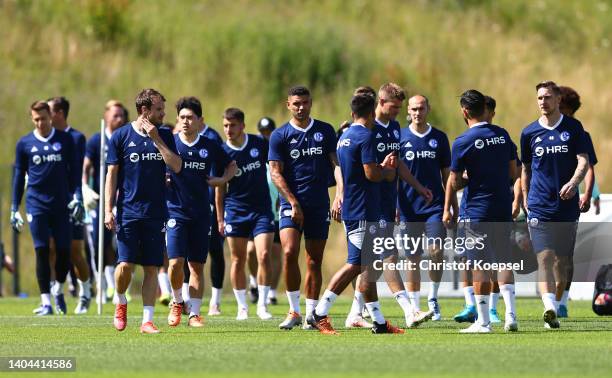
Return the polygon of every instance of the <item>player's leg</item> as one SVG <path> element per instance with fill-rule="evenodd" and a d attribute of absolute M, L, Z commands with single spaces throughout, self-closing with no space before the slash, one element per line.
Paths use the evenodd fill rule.
<path fill-rule="evenodd" d="M 165 237 L 164 233 L 165 227 L 165 221 L 160 219 L 138 221 L 139 231 L 139 240 L 141 244 L 141 257 L 140 261 L 143 267 L 142 297 L 143 301 L 143 317 L 140 329 L 141 333 L 150 334 L 159 333 L 159 329 L 153 324 L 154 309 L 158 286 L 158 281 L 157 276 L 159 269 L 164 264 Z"/>
<path fill-rule="evenodd" d="M 172 288 L 170 282 L 168 271 L 169 271 L 169 260 L 166 252 L 164 254 L 163 266 L 159 270 L 157 274 L 158 283 L 160 291 L 160 295 L 158 299 L 159 303 L 164 306 L 168 306 L 172 298 L 171 291 L 172 293 Z"/>
<path fill-rule="evenodd" d="M 27 214 L 27 219 L 29 223 L 30 230 L 36 255 L 36 275 L 41 297 L 41 306 L 33 311 L 38 315 L 53 315 L 53 310 L 51 304 L 50 284 L 51 280 L 51 274 L 49 236 L 49 217 L 45 214 L 39 214 L 35 215 Z"/>
<path fill-rule="evenodd" d="M 79 301 L 74 311 L 75 314 L 83 314 L 87 312 L 91 298 L 91 291 L 90 268 L 85 258 L 84 252 L 84 233 L 85 231 L 83 226 L 73 226 L 73 239 L 70 246 L 71 260 L 76 274 L 79 287 Z"/>
<path fill-rule="evenodd" d="M 274 231 L 274 235 L 270 259 L 271 270 L 270 271 L 270 291 L 268 297 L 268 304 L 276 305 L 278 303 L 277 296 L 277 289 L 280 279 L 282 271 L 282 248 L 280 243 L 279 222 L 275 220 Z"/>
<path fill-rule="evenodd" d="M 246 297 L 246 289 L 247 285 L 245 273 L 246 257 L 246 249 L 248 241 L 248 237 L 227 236 L 228 245 L 231 253 L 231 257 L 230 278 L 234 293 L 238 306 L 237 315 L 236 320 L 244 320 L 248 319 L 248 307 Z"/>
<path fill-rule="evenodd" d="M 189 316 L 189 320 L 188 325 L 191 327 L 203 327 L 204 324 L 201 315 L 201 306 L 203 298 L 204 286 L 204 262 L 189 261 L 188 266 L 190 271 L 189 288 L 190 293 Z"/>
<path fill-rule="evenodd" d="M 302 324 L 302 319 L 300 307 L 300 292 L 301 274 L 298 261 L 300 244 L 302 233 L 296 228 L 290 227 L 280 229 L 281 244 L 283 252 L 284 276 L 286 291 L 290 307 L 289 312 L 286 318 L 279 326 L 279 328 L 289 330 L 297 325 Z M 281 227 L 283 226 L 281 217 Z"/>
<path fill-rule="evenodd" d="M 568 312 L 567 307 L 571 283 L 573 279 L 574 266 L 573 259 L 577 230 L 577 222 L 564 222 L 557 225 L 560 232 L 557 233 L 559 237 L 557 242 L 556 251 L 557 258 L 555 262 L 556 291 L 557 311 L 558 318 L 568 317 Z"/>
<path fill-rule="evenodd" d="M 249 298 L 252 303 L 257 303 L 259 298 L 258 285 L 257 279 L 258 275 L 258 261 L 255 244 L 253 240 L 249 239 L 247 246 L 247 262 L 249 269 Z"/>
<path fill-rule="evenodd" d="M 359 290 L 361 278 L 361 273 L 356 278 L 354 282 L 354 293 L 352 305 L 348 315 L 345 322 L 345 328 L 371 328 L 372 324 L 368 322 L 364 319 L 365 303 L 363 293 Z M 409 308 L 409 303 L 406 296 L 406 301 Z"/>
<path fill-rule="evenodd" d="M 304 210 L 304 232 L 306 259 L 306 271 L 304 283 L 306 300 L 305 299 L 307 317 L 310 315 L 318 303 L 322 285 L 322 264 L 324 252 L 328 236 L 330 215 L 328 207 L 323 209 L 308 209 Z M 304 322 L 304 329 L 310 329 L 309 322 Z"/>
<path fill-rule="evenodd" d="M 383 316 L 377 294 L 377 285 L 376 283 L 380 275 L 380 271 L 374 269 L 374 258 L 371 254 L 363 255 L 362 265 L 363 264 L 359 289 L 363 294 L 366 308 L 371 315 L 372 321 L 373 322 L 371 331 L 375 334 L 385 334 L 389 333 L 396 334 L 403 334 L 405 331 L 393 325 Z"/>
<path fill-rule="evenodd" d="M 492 324 L 501 322 L 497 310 L 497 305 L 499 300 L 500 294 L 500 287 L 498 281 L 497 272 L 493 270 L 491 281 L 491 291 L 489 301 L 489 314 L 490 320 Z"/>
<path fill-rule="evenodd" d="M 188 238 L 190 237 L 188 225 L 188 221 L 184 221 L 179 219 L 169 219 L 166 225 L 166 245 L 168 264 L 168 276 L 171 287 L 172 297 L 168 317 L 168 325 L 173 327 L 180 324 L 182 312 L 185 305 L 185 300 L 182 294 L 182 288 L 184 280 L 184 269 L 187 250 Z M 160 276 L 158 272 L 158 282 Z"/>
<path fill-rule="evenodd" d="M 132 278 L 132 274 L 134 270 L 134 265 L 138 260 L 141 247 L 138 238 L 140 234 L 135 222 L 125 222 L 117 225 L 117 240 L 118 254 L 117 263 L 114 274 L 116 302 L 114 319 L 113 321 L 115 328 L 119 331 L 123 331 L 127 325 L 127 299 L 126 294 Z"/>
<path fill-rule="evenodd" d="M 210 265 L 211 287 L 211 294 L 208 316 L 216 316 L 221 314 L 220 309 L 220 305 L 225 273 L 225 262 L 223 246 L 223 237 L 219 234 L 218 229 L 215 212 L 213 211 L 211 218 L 211 224 L 210 237 L 209 252 L 211 264 Z"/>
<path fill-rule="evenodd" d="M 271 251 L 274 234 L 273 232 L 258 233 L 254 238 L 254 243 L 256 250 L 256 255 L 258 264 L 257 277 L 258 300 L 257 305 L 257 315 L 263 320 L 268 320 L 272 318 L 272 316 L 267 310 L 267 300 L 270 287 L 270 272 L 271 274 L 270 263 Z"/>
<path fill-rule="evenodd" d="M 63 292 L 63 286 L 66 280 L 68 272 L 70 268 L 70 248 L 72 236 L 72 226 L 67 212 L 59 212 L 51 214 L 51 232 L 55 245 L 55 274 L 56 280 L 51 290 L 56 302 L 56 312 L 66 314 L 67 310 Z"/>
<path fill-rule="evenodd" d="M 428 270 L 428 274 L 431 282 L 428 294 L 428 309 L 433 312 L 432 319 L 434 321 L 441 320 L 441 313 L 438 298 L 438 292 L 442 278 L 443 271 L 437 267 L 443 262 L 444 256 L 443 241 L 446 236 L 446 230 L 439 215 L 434 215 L 425 225 L 425 232 L 428 237 L 432 238 L 433 242 L 429 244 L 427 250 L 431 261 L 434 268 Z"/>
<path fill-rule="evenodd" d="M 551 222 L 537 222 L 530 218 L 529 223 L 529 231 L 531 236 L 533 248 L 537 255 L 538 267 L 538 285 L 544 306 L 543 319 L 547 328 L 559 328 L 560 325 L 557 316 L 556 291 L 556 286 L 554 270 L 555 259 L 556 255 L 554 250 L 555 242 L 555 225 Z"/>

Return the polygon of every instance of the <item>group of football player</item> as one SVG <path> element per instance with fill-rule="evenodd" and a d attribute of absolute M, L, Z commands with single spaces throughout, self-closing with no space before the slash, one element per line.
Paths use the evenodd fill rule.
<path fill-rule="evenodd" d="M 111 99 L 104 108 L 104 133 L 94 134 L 89 141 L 67 123 L 69 103 L 63 96 L 35 102 L 29 107 L 35 130 L 20 139 L 16 146 L 11 213 L 11 226 L 19 232 L 25 223 L 18 209 L 25 191 L 26 214 L 36 254 L 36 272 L 42 305 L 34 311 L 39 315 L 52 315 L 51 295 L 58 313 L 67 313 L 63 285 L 72 270 L 77 278 L 80 298 L 74 313 L 86 313 L 91 300 L 92 276 L 104 273 L 107 297 L 115 304 L 114 327 L 120 331 L 127 327 L 128 290 L 136 265 L 143 266 L 141 333 L 159 333 L 153 322 L 155 299 L 169 306 L 168 326 L 177 327 L 186 314 L 188 327 L 203 327 L 201 310 L 204 287 L 204 266 L 210 251 L 212 289 L 208 315 L 219 315 L 225 268 L 223 245 L 226 239 L 231 256 L 230 280 L 238 307 L 236 320 L 249 319 L 247 292 L 256 306 L 256 315 L 263 320 L 273 319 L 267 306 L 277 303 L 276 289 L 282 272 L 289 305 L 288 315 L 278 327 L 289 330 L 296 326 L 336 335 L 328 314 L 337 297 L 350 285 L 354 286 L 354 300 L 344 325 L 348 328 L 370 328 L 373 333 L 404 333 L 382 316 L 376 284 L 382 276 L 404 314 L 407 329 L 442 318 L 437 296 L 444 271 L 431 268 L 426 312 L 420 309 L 421 271 L 408 269 L 404 278 L 397 270 L 376 271 L 373 261 L 397 262 L 401 256 L 396 249 L 374 255 L 366 233 L 376 231 L 388 236 L 396 233 L 442 239 L 454 228 L 457 234 L 485 236 L 484 249 L 469 248 L 457 258 L 464 261 L 509 262 L 512 242 L 535 252 L 545 327 L 559 328 L 558 317 L 566 317 L 577 221 L 581 212 L 589 211 L 592 196 L 598 209 L 594 170 L 597 161 L 590 136 L 573 116 L 581 103 L 575 90 L 548 81 L 536 85 L 537 102 L 541 116 L 522 131 L 520 139 L 521 156 L 507 131 L 493 124 L 496 100 L 473 89 L 461 94 L 458 109 L 468 128 L 451 145 L 445 133 L 427 122 L 432 107 L 427 96 L 417 94 L 407 99 L 408 126 L 401 128 L 397 118 L 407 97 L 401 86 L 389 82 L 376 91 L 368 86 L 356 88 L 350 100 L 351 119 L 336 132 L 331 125 L 311 117 L 313 98 L 308 88 L 299 85 L 289 89 L 286 103 L 291 119 L 277 129 L 273 120 L 264 116 L 257 125 L 259 135 L 245 133 L 245 113 L 237 108 L 227 108 L 222 115 L 223 138 L 205 122 L 201 102 L 195 97 L 181 97 L 176 103 L 176 125 L 164 123 L 166 98 L 155 89 L 143 89 L 135 99 L 137 119 L 130 123 L 125 105 Z M 484 269 L 476 267 L 464 273 L 465 309 L 453 319 L 473 323 L 461 332 L 488 333 L 499 319 L 496 306 L 500 293 L 505 303 L 504 331 L 518 331 L 513 271 Z M 331 219 L 344 224 L 348 254 L 345 264 L 335 273 L 321 296 L 323 258 Z M 436 243 L 407 253 L 405 258 L 417 266 L 423 256 L 434 262 L 445 261 L 444 247 Z M 530 232 L 525 239 L 511 238 L 511 224 L 524 217 Z M 301 274 L 299 260 L 302 236 L 306 257 L 304 284 L 305 310 L 301 311 Z M 98 206 L 104 206 L 104 251 L 98 251 Z M 105 183 L 99 182 L 100 158 L 106 163 Z M 97 254 L 102 252 L 104 265 L 96 267 Z M 328 187 L 337 186 L 331 205 Z M 577 187 L 584 179 L 586 188 L 581 196 Z M 106 146 L 104 153 L 99 149 L 102 136 Z M 107 200 L 98 204 L 101 190 Z M 86 254 L 83 240 L 91 240 Z M 460 206 L 456 193 L 463 189 Z"/>

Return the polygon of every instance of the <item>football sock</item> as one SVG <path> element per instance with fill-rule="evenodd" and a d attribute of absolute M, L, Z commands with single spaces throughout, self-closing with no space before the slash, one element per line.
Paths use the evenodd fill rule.
<path fill-rule="evenodd" d="M 409 299 L 406 291 L 405 290 L 401 290 L 394 293 L 393 294 L 393 295 L 403 311 L 405 316 L 409 314 L 410 314 L 411 310 L 410 300 Z"/>
<path fill-rule="evenodd" d="M 515 284 L 506 284 L 504 285 L 500 285 L 500 291 L 503 297 L 506 309 L 505 313 L 507 314 L 511 313 L 516 314 L 515 303 Z"/>
<path fill-rule="evenodd" d="M 248 309 L 247 303 L 246 300 L 246 290 L 244 289 L 239 290 L 235 289 L 233 289 L 234 294 L 237 301 L 239 311 L 241 309 Z"/>
<path fill-rule="evenodd" d="M 267 299 L 270 288 L 270 286 L 258 285 L 258 293 L 259 293 L 257 306 L 260 307 L 265 307 L 267 302 Z"/>
<path fill-rule="evenodd" d="M 191 298 L 189 302 L 190 304 L 190 317 L 196 315 L 200 315 L 200 310 L 202 302 L 202 299 Z"/>
<path fill-rule="evenodd" d="M 490 323 L 489 308 L 488 299 L 489 301 L 489 295 L 475 295 L 476 305 L 477 310 L 478 314 L 478 322 L 482 325 L 487 325 Z"/>
<path fill-rule="evenodd" d="M 300 314 L 300 291 L 298 290 L 296 291 L 288 291 L 286 292 L 289 302 L 290 307 L 290 311 L 293 312 Z"/>
<path fill-rule="evenodd" d="M 328 315 L 331 308 L 333 304 L 337 299 L 338 295 L 329 290 L 325 290 L 325 291 L 321 299 L 316 306 L 315 312 L 317 316 L 324 317 Z"/>
<path fill-rule="evenodd" d="M 144 324 L 148 322 L 152 322 L 153 321 L 154 311 L 154 306 L 143 306 L 143 315 L 142 324 Z"/>
<path fill-rule="evenodd" d="M 496 293 L 492 292 L 490 294 L 490 300 L 489 305 L 491 310 L 495 310 L 497 309 L 497 305 L 499 298 L 500 293 Z"/>
<path fill-rule="evenodd" d="M 474 294 L 474 290 L 473 286 L 467 286 L 463 288 L 465 301 L 466 305 L 471 306 L 475 306 L 476 302 L 475 301 Z"/>
<path fill-rule="evenodd" d="M 438 295 L 438 291 L 440 286 L 440 282 L 431 282 L 430 287 L 430 289 L 428 295 L 428 300 L 435 299 L 437 299 Z"/>
<path fill-rule="evenodd" d="M 365 304 L 366 307 L 371 316 L 373 321 L 379 324 L 385 324 L 385 319 L 380 309 L 380 305 L 378 301 L 374 301 L 376 302 L 370 302 Z"/>
<path fill-rule="evenodd" d="M 420 292 L 418 291 L 408 291 L 407 294 L 409 299 L 411 303 L 413 312 L 421 311 L 420 310 Z"/>

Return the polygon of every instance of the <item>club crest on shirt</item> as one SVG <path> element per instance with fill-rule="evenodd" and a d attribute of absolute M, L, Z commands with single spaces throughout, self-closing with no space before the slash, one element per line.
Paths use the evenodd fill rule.
<path fill-rule="evenodd" d="M 204 159 L 205 158 L 208 156 L 208 152 L 207 149 L 203 149 L 205 148 L 201 149 L 200 149 L 198 153 L 200 157 Z"/>
<path fill-rule="evenodd" d="M 431 148 L 437 148 L 438 144 L 437 140 L 435 139 L 430 139 L 428 143 Z"/>
<path fill-rule="evenodd" d="M 565 131 L 561 133 L 560 138 L 561 140 L 565 142 L 566 141 L 570 139 L 570 135 L 569 132 Z"/>
<path fill-rule="evenodd" d="M 57 152 L 58 151 L 60 151 L 62 147 L 60 143 L 58 142 L 56 142 L 52 144 L 52 149 Z"/>
<path fill-rule="evenodd" d="M 259 155 L 259 150 L 256 148 L 252 148 L 250 151 L 250 156 L 253 158 L 257 158 Z"/>
<path fill-rule="evenodd" d="M 323 134 L 319 132 L 316 132 L 314 135 L 314 137 L 315 141 L 320 142 L 323 140 Z"/>
<path fill-rule="evenodd" d="M 399 139 L 400 137 L 399 131 L 397 130 L 393 130 L 393 133 L 396 139 Z"/>

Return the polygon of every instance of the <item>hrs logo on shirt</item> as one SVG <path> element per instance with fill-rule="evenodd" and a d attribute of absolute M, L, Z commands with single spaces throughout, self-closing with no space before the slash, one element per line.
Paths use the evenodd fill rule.
<path fill-rule="evenodd" d="M 400 145 L 396 142 L 390 143 L 379 142 L 377 146 L 377 150 L 380 152 L 382 152 L 386 150 L 389 151 L 396 151 L 400 149 Z"/>
<path fill-rule="evenodd" d="M 184 161 L 184 168 L 187 169 L 202 170 L 206 170 L 206 164 L 205 162 L 189 161 Z"/>
<path fill-rule="evenodd" d="M 437 158 L 436 157 L 436 151 L 425 150 L 423 151 L 417 151 L 416 153 L 412 151 L 407 151 L 405 155 L 406 160 L 411 161 L 415 159 L 415 158 L 420 159 L 428 158 L 433 159 Z"/>
<path fill-rule="evenodd" d="M 322 155 L 323 153 L 323 148 L 321 147 L 308 147 L 310 148 L 298 149 L 294 149 L 290 151 L 290 157 L 294 159 L 296 159 L 300 157 L 301 156 L 309 156 Z"/>
<path fill-rule="evenodd" d="M 157 153 L 153 152 L 148 152 L 150 153 L 141 153 L 143 154 L 135 153 L 131 153 L 129 156 L 129 160 L 133 163 L 135 163 L 141 160 L 144 161 L 159 161 L 163 160 L 162 154 L 158 152 Z"/>
<path fill-rule="evenodd" d="M 337 145 L 337 149 L 343 147 L 349 147 L 350 145 L 351 140 L 347 138 L 348 139 L 345 139 L 338 141 Z"/>
<path fill-rule="evenodd" d="M 569 151 L 567 145 L 558 145 L 554 146 L 548 146 L 544 147 L 540 146 L 536 147 L 534 151 L 536 156 L 540 157 L 544 155 L 544 153 L 549 154 L 566 153 Z"/>
<path fill-rule="evenodd" d="M 481 149 L 485 147 L 485 145 L 488 146 L 492 145 L 505 144 L 506 142 L 505 137 L 503 136 L 498 136 L 500 137 L 495 137 L 484 139 L 478 139 L 474 142 L 474 146 L 478 149 Z"/>
<path fill-rule="evenodd" d="M 38 165 L 42 163 L 55 162 L 61 162 L 62 160 L 62 155 L 60 154 L 50 154 L 48 155 L 41 155 L 43 156 L 38 155 L 34 155 L 32 158 L 33 164 Z"/>
<path fill-rule="evenodd" d="M 246 165 L 238 168 L 236 172 L 235 177 L 239 177 L 244 173 L 252 171 L 258 169 L 262 166 L 259 160 L 254 162 L 249 163 Z"/>

